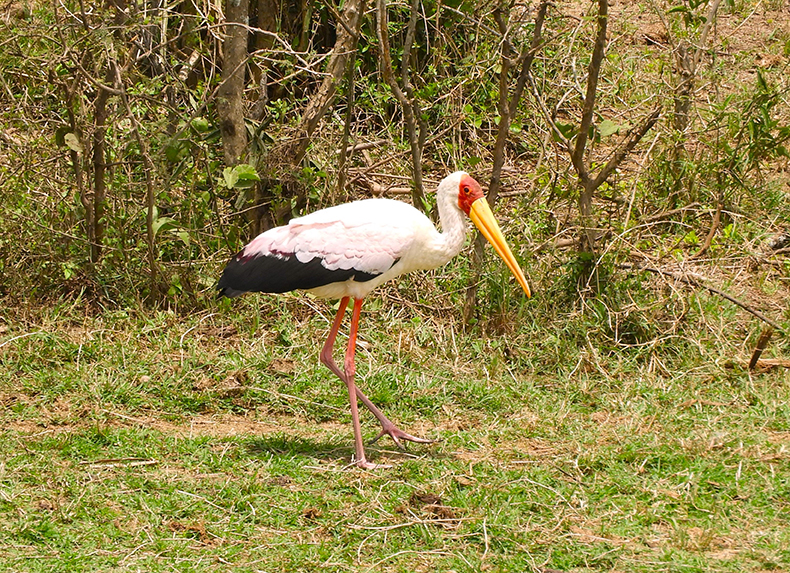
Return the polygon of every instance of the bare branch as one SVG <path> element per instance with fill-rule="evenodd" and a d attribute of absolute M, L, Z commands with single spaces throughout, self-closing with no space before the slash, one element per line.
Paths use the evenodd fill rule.
<path fill-rule="evenodd" d="M 532 66 L 537 49 L 541 44 L 542 29 L 548 6 L 550 0 L 542 0 L 535 17 L 533 33 L 529 46 L 525 46 L 516 61 L 511 60 L 506 53 L 512 49 L 509 40 L 509 27 L 498 8 L 494 13 L 494 17 L 503 33 L 501 67 L 499 82 L 499 105 L 500 119 L 494 151 L 492 173 L 487 197 L 490 204 L 494 204 L 498 196 L 501 185 L 501 173 L 505 159 L 505 149 L 513 116 L 516 114 L 523 90 L 530 76 Z M 509 74 L 512 64 L 521 63 L 518 80 L 512 94 L 509 95 Z"/>
<path fill-rule="evenodd" d="M 303 159 L 309 145 L 311 137 L 319 122 L 334 99 L 337 84 L 341 79 L 346 69 L 346 63 L 350 55 L 356 48 L 365 7 L 365 0 L 347 0 L 344 5 L 341 21 L 338 23 L 337 38 L 327 65 L 327 74 L 317 92 L 312 96 L 303 113 L 299 128 L 299 138 L 293 151 L 293 164 L 298 164 Z"/>
<path fill-rule="evenodd" d="M 408 73 L 403 71 L 404 89 L 400 87 L 395 79 L 392 64 L 388 30 L 388 20 L 386 0 L 377 0 L 377 21 L 376 30 L 379 41 L 379 51 L 381 58 L 381 65 L 382 75 L 400 104 L 406 125 L 411 150 L 413 185 L 412 199 L 414 206 L 421 210 L 425 210 L 422 174 L 422 145 L 424 138 L 424 129 L 420 129 L 420 135 L 418 135 L 417 118 L 420 114 L 419 106 L 414 96 L 408 81 Z"/>
<path fill-rule="evenodd" d="M 132 109 L 124 87 L 120 66 L 112 60 L 108 64 L 114 72 L 116 86 L 121 92 L 121 99 L 132 127 L 132 132 L 137 142 L 144 165 L 144 172 L 146 180 L 146 239 L 149 264 L 150 297 L 156 297 L 158 292 L 157 278 L 159 273 L 156 261 L 154 223 L 155 199 L 155 193 L 153 177 L 154 165 L 151 159 L 146 142 L 141 135 L 139 123 Z"/>
<path fill-rule="evenodd" d="M 695 52 L 694 56 L 695 64 L 695 69 L 698 64 L 703 50 L 706 49 L 708 35 L 716 18 L 717 13 L 721 0 L 713 0 L 710 5 L 708 13 L 700 35 L 699 47 Z"/>
<path fill-rule="evenodd" d="M 592 188 L 598 188 L 621 163 L 625 158 L 634 148 L 649 130 L 653 127 L 660 117 L 662 108 L 657 106 L 651 113 L 642 123 L 639 127 L 630 131 L 625 141 L 618 147 L 613 156 L 601 170 L 592 183 Z"/>
<path fill-rule="evenodd" d="M 518 58 L 514 60 L 511 56 L 514 50 L 510 38 L 511 27 L 500 7 L 492 13 L 501 34 L 501 69 L 499 75 L 499 99 L 498 106 L 500 117 L 493 155 L 493 166 L 486 200 L 493 206 L 497 199 L 501 188 L 501 175 L 505 160 L 505 150 L 510 131 L 511 120 L 516 113 L 525 86 L 529 78 L 534 57 L 541 42 L 542 29 L 548 6 L 549 0 L 542 0 L 535 17 L 533 33 L 530 45 L 523 48 Z M 481 234 L 477 233 L 474 244 L 472 263 L 476 275 L 467 287 L 464 314 L 465 321 L 469 322 L 472 318 L 475 305 L 479 275 L 484 257 L 484 241 Z M 510 94 L 510 72 L 512 67 L 521 64 L 519 76 L 512 94 Z"/>
<path fill-rule="evenodd" d="M 598 0 L 598 9 L 597 20 L 598 30 L 590 63 L 588 69 L 587 86 L 579 131 L 571 159 L 575 169 L 580 179 L 585 187 L 590 178 L 588 169 L 583 159 L 589 132 L 592 122 L 601 63 L 603 59 L 606 40 L 608 17 L 608 0 Z"/>

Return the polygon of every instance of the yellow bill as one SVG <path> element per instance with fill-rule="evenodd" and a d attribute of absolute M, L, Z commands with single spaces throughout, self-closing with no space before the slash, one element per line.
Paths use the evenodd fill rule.
<path fill-rule="evenodd" d="M 469 215 L 471 220 L 504 261 L 523 289 L 527 297 L 531 297 L 531 291 L 524 275 L 509 247 L 489 206 L 488 202 L 485 198 L 481 198 L 474 201 L 471 206 Z"/>

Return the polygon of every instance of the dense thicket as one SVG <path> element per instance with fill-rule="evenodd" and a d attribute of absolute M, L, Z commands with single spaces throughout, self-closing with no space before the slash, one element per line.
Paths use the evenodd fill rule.
<path fill-rule="evenodd" d="M 648 10 L 632 4 L 447 2 L 378 3 L 260 0 L 225 6 L 188 0 L 175 4 L 117 2 L 89 6 L 83 2 L 13 3 L 4 8 L 0 57 L 4 71 L 1 85 L 0 288 L 8 299 L 82 293 L 107 305 L 142 300 L 200 306 L 211 296 L 218 266 L 249 235 L 308 209 L 365 194 L 404 194 L 430 212 L 432 185 L 448 171 L 465 167 L 491 186 L 493 200 L 504 199 L 509 236 L 524 258 L 551 250 L 543 265 L 530 263 L 537 278 L 550 275 L 552 293 L 600 292 L 616 275 L 635 275 L 623 265 L 710 260 L 729 252 L 741 262 L 768 240 L 778 240 L 788 220 L 783 182 L 787 141 L 786 70 L 790 31 L 779 25 L 761 63 L 742 66 L 759 48 L 735 43 L 737 30 L 755 23 L 751 6 L 710 3 L 653 3 Z M 782 256 L 769 260 L 771 272 L 789 273 Z M 496 290 L 499 277 L 488 277 L 487 289 Z"/>

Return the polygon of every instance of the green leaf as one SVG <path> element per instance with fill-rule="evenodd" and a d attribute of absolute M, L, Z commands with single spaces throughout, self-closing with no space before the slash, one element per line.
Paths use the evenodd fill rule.
<path fill-rule="evenodd" d="M 67 126 L 61 126 L 56 129 L 55 134 L 55 141 L 57 146 L 62 147 L 66 146 L 65 138 L 66 134 L 71 133 L 71 128 Z"/>
<path fill-rule="evenodd" d="M 574 124 L 567 124 L 560 122 L 556 122 L 556 127 L 560 132 L 566 139 L 570 139 L 574 136 L 576 132 L 576 128 Z M 560 139 L 556 137 L 555 133 L 555 139 L 558 140 Z"/>
<path fill-rule="evenodd" d="M 208 120 L 202 117 L 197 117 L 191 120 L 191 126 L 196 132 L 200 133 L 204 133 L 208 131 L 210 126 Z"/>
<path fill-rule="evenodd" d="M 64 142 L 71 150 L 81 154 L 85 150 L 80 142 L 79 138 L 74 132 L 69 132 L 64 135 Z"/>
<path fill-rule="evenodd" d="M 694 246 L 699 244 L 699 239 L 696 234 L 692 229 L 690 232 L 685 235 L 683 240 L 686 244 Z"/>
<path fill-rule="evenodd" d="M 238 175 L 238 180 L 236 184 L 236 188 L 248 188 L 253 186 L 256 182 L 260 181 L 260 178 L 252 165 L 246 164 L 241 164 L 235 167 Z"/>
<path fill-rule="evenodd" d="M 186 157 L 188 150 L 187 146 L 181 141 L 170 141 L 165 147 L 165 155 L 168 162 L 173 163 L 180 161 Z"/>
<path fill-rule="evenodd" d="M 224 183 L 227 188 L 245 189 L 253 186 L 260 179 L 253 165 L 247 164 L 240 164 L 233 167 L 227 167 L 223 172 Z"/>
<path fill-rule="evenodd" d="M 618 133 L 621 127 L 620 125 L 615 123 L 608 119 L 601 122 L 598 127 L 600 134 L 602 138 L 611 136 L 612 135 Z"/>
<path fill-rule="evenodd" d="M 226 167 L 223 171 L 223 177 L 225 186 L 230 189 L 235 187 L 239 179 L 238 173 L 234 168 L 230 167 Z"/>
<path fill-rule="evenodd" d="M 178 226 L 177 221 L 169 217 L 162 217 L 154 220 L 152 226 L 153 231 L 155 236 L 161 231 L 171 229 Z"/>
<path fill-rule="evenodd" d="M 246 191 L 242 190 L 241 190 L 238 195 L 234 204 L 235 209 L 238 210 L 242 209 L 247 199 L 247 195 Z"/>

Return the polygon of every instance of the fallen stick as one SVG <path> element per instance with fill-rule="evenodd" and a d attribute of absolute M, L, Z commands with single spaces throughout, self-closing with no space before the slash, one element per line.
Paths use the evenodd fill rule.
<path fill-rule="evenodd" d="M 643 270 L 670 277 L 690 285 L 707 289 L 709 291 L 722 297 L 745 310 L 780 332 L 784 330 L 774 321 L 766 317 L 762 313 L 743 302 L 720 290 L 700 282 L 698 279 L 690 276 L 647 266 L 642 266 L 629 263 L 622 263 L 617 266 L 620 268 L 634 270 Z"/>
<path fill-rule="evenodd" d="M 784 359 L 758 359 L 753 368 L 750 368 L 750 361 L 748 362 L 744 360 L 729 360 L 725 362 L 724 366 L 728 368 L 740 367 L 743 368 L 749 368 L 757 372 L 770 370 L 774 368 L 790 368 L 790 360 Z"/>
<path fill-rule="evenodd" d="M 86 461 L 80 462 L 80 465 L 86 465 L 92 468 L 103 468 L 132 467 L 145 466 L 159 464 L 158 460 L 134 458 L 119 458 L 115 459 L 107 459 L 91 461 Z"/>

